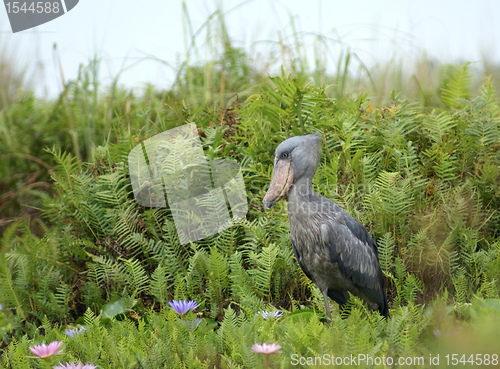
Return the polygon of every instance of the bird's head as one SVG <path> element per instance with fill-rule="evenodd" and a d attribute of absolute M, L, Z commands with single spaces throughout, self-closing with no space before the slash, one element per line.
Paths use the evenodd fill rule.
<path fill-rule="evenodd" d="M 310 135 L 296 136 L 288 139 L 282 142 L 276 149 L 275 153 L 274 168 L 270 186 L 263 200 L 265 208 L 268 209 L 278 202 L 282 198 L 286 196 L 292 185 L 300 179 L 304 177 L 312 179 L 317 168 L 319 160 L 319 154 L 322 137 L 318 132 Z"/>

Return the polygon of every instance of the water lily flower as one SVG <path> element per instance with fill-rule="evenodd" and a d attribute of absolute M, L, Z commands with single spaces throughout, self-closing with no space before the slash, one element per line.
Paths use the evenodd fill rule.
<path fill-rule="evenodd" d="M 63 333 L 72 338 L 74 338 L 75 333 L 76 334 L 80 334 L 84 332 L 85 332 L 86 328 L 85 327 L 81 327 L 83 328 L 68 329 L 63 332 Z"/>
<path fill-rule="evenodd" d="M 52 356 L 57 355 L 62 353 L 63 352 L 59 349 L 62 343 L 58 341 L 54 341 L 49 344 L 50 345 L 43 344 L 34 346 L 29 348 L 31 352 L 40 358 L 49 358 Z"/>
<path fill-rule="evenodd" d="M 96 366 L 91 364 L 85 364 L 85 365 L 80 362 L 77 364 L 66 362 L 66 364 L 58 363 L 60 364 L 56 366 L 52 369 L 96 369 Z"/>
<path fill-rule="evenodd" d="M 260 311 L 256 314 L 258 315 L 260 315 L 265 319 L 273 318 L 275 319 L 279 318 L 283 316 L 283 313 L 277 310 L 273 311 L 267 311 L 263 310 L 265 311 Z"/>
<path fill-rule="evenodd" d="M 198 305 L 196 301 L 192 300 L 188 301 L 184 300 L 180 300 L 178 301 L 174 300 L 169 302 L 169 304 L 174 310 L 177 314 L 182 315 L 186 314 L 189 310 L 194 310 Z"/>
<path fill-rule="evenodd" d="M 281 348 L 281 345 L 274 343 L 266 344 L 268 343 L 264 343 L 262 344 L 254 344 L 251 348 L 251 350 L 255 353 L 266 355 L 269 355 L 278 353 Z"/>

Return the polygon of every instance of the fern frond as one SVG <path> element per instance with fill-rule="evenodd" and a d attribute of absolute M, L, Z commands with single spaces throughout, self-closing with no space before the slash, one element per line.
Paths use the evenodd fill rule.
<path fill-rule="evenodd" d="M 460 106 L 460 102 L 459 99 L 467 99 L 470 95 L 469 88 L 471 81 L 472 77 L 469 72 L 469 63 L 467 63 L 460 69 L 454 69 L 453 74 L 446 84 L 446 87 L 442 88 L 441 95 L 442 100 L 448 107 L 453 108 Z"/>
<path fill-rule="evenodd" d="M 67 191 L 73 189 L 73 183 L 76 177 L 80 171 L 80 162 L 74 157 L 70 153 L 62 151 L 61 148 L 56 149 L 54 146 L 52 149 L 46 149 L 47 152 L 53 155 L 55 160 L 57 164 L 54 169 L 56 176 L 57 177 L 53 179 L 56 181 Z"/>
<path fill-rule="evenodd" d="M 275 263 L 278 253 L 278 249 L 275 244 L 271 244 L 268 246 L 263 248 L 259 254 L 253 253 L 253 252 L 249 254 L 249 258 L 256 264 L 257 268 L 250 269 L 248 272 L 258 289 L 262 297 L 266 297 L 271 300 L 271 280 L 274 270 Z"/>
<path fill-rule="evenodd" d="M 229 281 L 228 275 L 229 271 L 229 267 L 225 256 L 219 253 L 215 247 L 211 247 L 209 255 L 207 259 L 208 285 L 209 286 L 208 293 L 212 301 L 221 313 L 222 309 L 222 303 L 224 294 L 224 290 L 228 287 Z"/>
<path fill-rule="evenodd" d="M 124 265 L 122 269 L 123 277 L 127 285 L 132 296 L 136 296 L 144 291 L 148 288 L 149 279 L 144 269 L 138 260 L 126 259 L 120 258 Z"/>
<path fill-rule="evenodd" d="M 163 266 L 159 265 L 151 275 L 150 292 L 156 299 L 160 304 L 162 308 L 165 307 L 168 301 L 168 294 L 167 292 L 169 287 L 168 283 L 169 279 L 167 276 L 165 268 Z"/>
<path fill-rule="evenodd" d="M 390 274 L 392 270 L 393 264 L 393 260 L 392 256 L 395 246 L 393 237 L 391 232 L 387 232 L 383 237 L 379 239 L 377 243 L 378 247 L 378 256 L 379 262 L 383 272 L 386 274 Z"/>
<path fill-rule="evenodd" d="M 22 301 L 24 300 L 20 292 L 16 287 L 15 282 L 9 268 L 0 274 L 0 293 L 2 300 L 3 304 L 7 307 L 16 308 L 16 314 L 23 319 L 25 319 L 25 315 Z"/>
<path fill-rule="evenodd" d="M 439 145 L 442 145 L 450 134 L 454 127 L 456 127 L 457 123 L 450 115 L 448 112 L 442 112 L 437 115 L 433 114 L 428 115 L 424 121 L 424 132 L 431 140 Z"/>
<path fill-rule="evenodd" d="M 500 117 L 491 118 L 485 117 L 481 118 L 472 120 L 471 124 L 466 128 L 465 133 L 466 139 L 470 139 L 477 140 L 480 145 L 488 148 L 495 143 L 500 140 Z"/>

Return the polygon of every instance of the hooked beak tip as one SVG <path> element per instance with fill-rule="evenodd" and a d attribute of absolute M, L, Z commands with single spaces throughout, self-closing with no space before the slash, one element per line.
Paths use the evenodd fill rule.
<path fill-rule="evenodd" d="M 271 208 L 275 203 L 275 201 L 268 201 L 264 200 L 263 203 L 265 210 L 267 210 Z"/>

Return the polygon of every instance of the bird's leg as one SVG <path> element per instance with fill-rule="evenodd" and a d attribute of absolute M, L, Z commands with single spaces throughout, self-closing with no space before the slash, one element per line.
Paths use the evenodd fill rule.
<path fill-rule="evenodd" d="M 330 307 L 328 299 L 327 290 L 328 289 L 326 289 L 322 291 L 324 299 L 325 309 L 326 314 L 327 318 L 327 326 L 329 327 L 332 321 Z"/>

